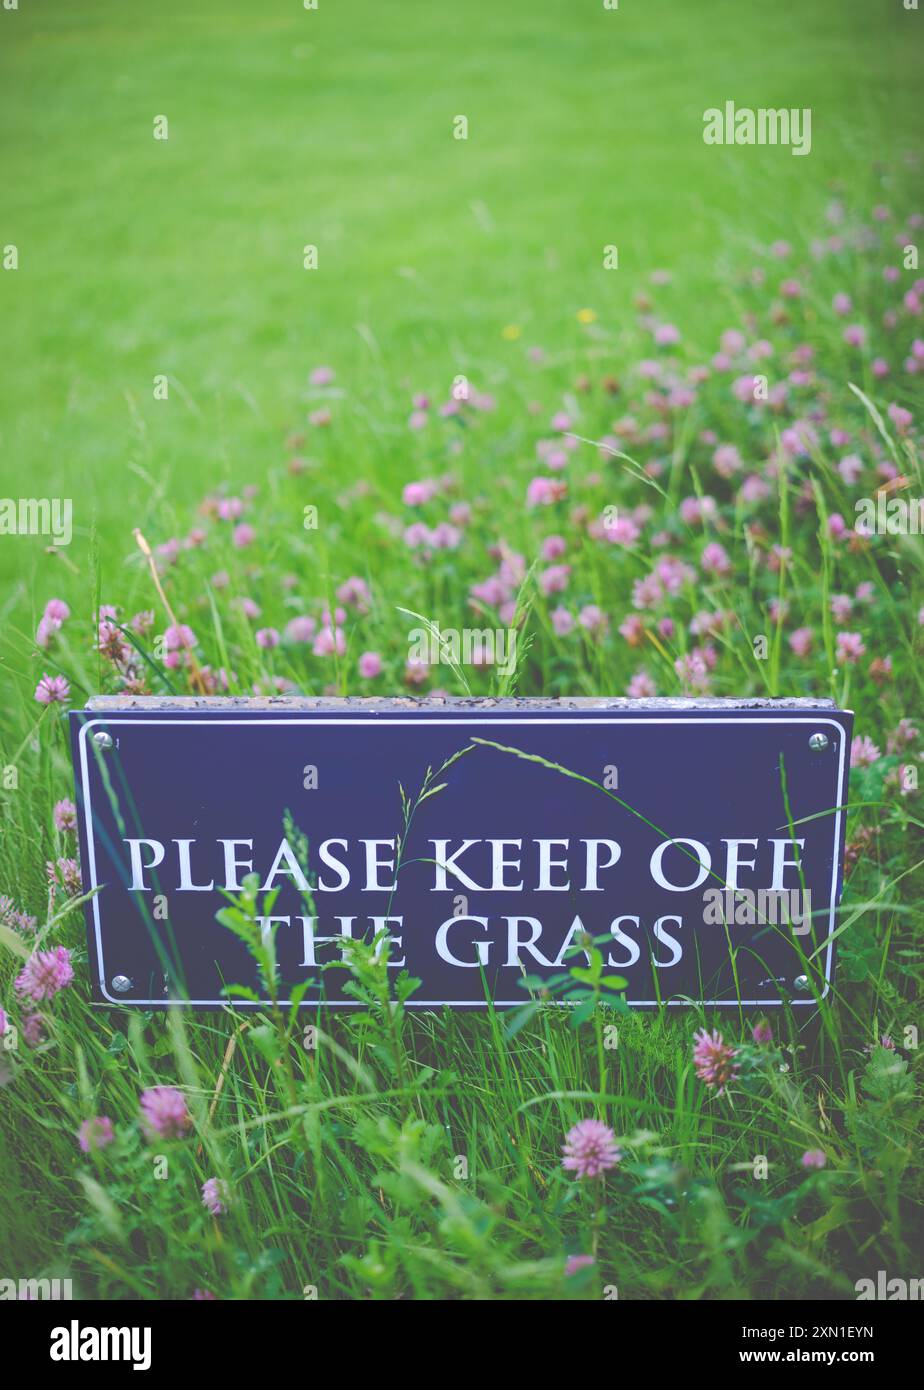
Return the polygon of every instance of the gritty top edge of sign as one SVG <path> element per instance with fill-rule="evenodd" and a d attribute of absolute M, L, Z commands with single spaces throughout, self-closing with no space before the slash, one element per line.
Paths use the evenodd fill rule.
<path fill-rule="evenodd" d="M 629 699 L 624 697 L 480 697 L 458 696 L 422 697 L 346 696 L 342 697 L 282 696 L 159 696 L 109 695 L 88 698 L 85 709 L 98 712 L 125 710 L 300 711 L 376 711 L 453 710 L 559 711 L 646 710 L 662 712 L 680 712 L 690 710 L 834 711 L 838 708 L 832 699 L 743 697 Z"/>

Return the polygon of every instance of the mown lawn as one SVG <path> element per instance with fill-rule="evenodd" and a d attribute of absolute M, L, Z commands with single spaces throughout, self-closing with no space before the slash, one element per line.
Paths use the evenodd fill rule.
<path fill-rule="evenodd" d="M 922 18 L 893 0 L 783 0 L 742 8 L 738 0 L 626 0 L 615 13 L 590 0 L 471 0 L 449 5 L 340 0 L 306 12 L 296 0 L 193 6 L 174 0 L 152 7 L 84 0 L 79 4 L 32 3 L 2 14 L 0 65 L 4 142 L 3 243 L 20 247 L 20 271 L 0 277 L 0 302 L 9 346 L 0 383 L 4 493 L 24 476 L 80 501 L 76 522 L 84 549 L 96 527 L 107 572 L 117 572 L 128 549 L 127 527 L 167 513 L 224 477 L 239 485 L 262 478 L 279 457 L 282 434 L 297 421 L 307 367 L 327 360 L 363 383 L 363 427 L 342 462 L 344 479 L 368 476 L 395 394 L 445 388 L 459 370 L 503 381 L 513 365 L 500 331 L 511 323 L 566 363 L 576 348 L 575 309 L 596 309 L 609 344 L 625 322 L 641 276 L 661 266 L 675 273 L 673 301 L 707 350 L 726 317 L 715 276 L 732 255 L 792 234 L 822 206 L 832 183 L 866 191 L 872 162 L 913 152 L 922 129 L 916 93 Z M 722 149 L 702 144 L 702 112 L 729 99 L 745 105 L 813 107 L 813 150 L 805 159 L 778 148 Z M 0 546 L 0 573 L 30 585 L 38 546 Z M 393 483 L 402 481 L 402 449 L 394 446 L 379 464 Z M 152 380 L 163 372 L 175 383 L 169 403 L 153 401 Z M 619 246 L 620 272 L 602 270 L 602 247 Z M 301 269 L 305 244 L 319 246 L 319 270 Z M 451 138 L 456 114 L 469 117 L 469 140 Z M 166 114 L 169 140 L 153 140 L 153 117 Z"/>

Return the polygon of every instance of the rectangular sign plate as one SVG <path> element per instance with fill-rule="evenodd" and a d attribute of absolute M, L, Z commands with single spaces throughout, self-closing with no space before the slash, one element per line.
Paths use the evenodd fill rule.
<path fill-rule="evenodd" d="M 343 939 L 388 931 L 389 970 L 420 978 L 410 1007 L 521 1005 L 530 998 L 520 980 L 559 976 L 585 959 L 569 951 L 584 933 L 601 940 L 607 972 L 625 977 L 629 1005 L 813 1006 L 832 982 L 835 917 L 840 887 L 852 715 L 814 701 L 164 700 L 98 700 L 71 718 L 89 944 L 94 993 L 99 1002 L 160 1008 L 178 997 L 200 1007 L 260 1007 L 265 994 L 247 946 L 215 917 L 250 872 L 274 901 L 258 908 L 276 939 L 280 998 L 310 979 L 302 1005 L 358 1006 L 346 991 Z"/>

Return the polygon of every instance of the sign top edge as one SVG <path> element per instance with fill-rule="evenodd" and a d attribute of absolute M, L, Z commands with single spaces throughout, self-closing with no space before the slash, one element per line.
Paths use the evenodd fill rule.
<path fill-rule="evenodd" d="M 323 696 L 141 696 L 108 695 L 89 697 L 84 710 L 100 713 L 120 711 L 201 711 L 279 712 L 320 711 L 340 712 L 487 711 L 628 711 L 677 712 L 692 710 L 741 710 L 850 712 L 842 711 L 830 698 L 695 697 L 660 697 L 644 699 L 621 697 L 499 697 Z"/>

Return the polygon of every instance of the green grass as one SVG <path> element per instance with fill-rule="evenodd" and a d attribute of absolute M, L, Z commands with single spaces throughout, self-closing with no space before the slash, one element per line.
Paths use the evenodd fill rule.
<path fill-rule="evenodd" d="M 0 88 L 5 138 L 0 245 L 17 244 L 21 269 L 0 274 L 0 304 L 11 342 L 0 378 L 2 494 L 74 497 L 74 544 L 54 555 L 35 537 L 0 537 L 0 766 L 17 770 L 0 784 L 0 890 L 39 920 L 40 941 L 74 949 L 77 980 L 45 1008 L 45 1041 L 0 1049 L 0 1276 L 71 1275 L 82 1295 L 188 1298 L 197 1287 L 225 1298 L 378 1297 L 619 1298 L 851 1298 L 860 1276 L 917 1277 L 921 1234 L 920 1055 L 922 827 L 919 795 L 900 795 L 897 767 L 920 761 L 920 734 L 901 753 L 886 750 L 902 719 L 922 721 L 922 538 L 878 536 L 868 548 L 832 542 L 826 520 L 878 485 L 874 464 L 892 460 L 922 495 L 918 433 L 880 432 L 853 382 L 879 412 L 895 401 L 921 419 L 921 380 L 901 368 L 920 322 L 881 273 L 900 257 L 890 238 L 919 204 L 921 16 L 894 3 L 622 0 L 619 11 L 547 0 L 449 5 L 320 0 L 320 10 L 236 1 L 218 7 L 32 4 L 0 15 Z M 518 694 L 620 694 L 643 668 L 663 695 L 689 692 L 674 662 L 711 642 L 715 694 L 834 695 L 884 755 L 851 777 L 851 857 L 835 996 L 812 1028 L 781 1015 L 773 1047 L 752 1047 L 745 1018 L 719 1024 L 742 1049 L 742 1080 L 718 1098 L 694 1076 L 690 1041 L 703 1016 L 597 1014 L 582 1022 L 548 1005 L 512 1033 L 508 1016 L 406 1015 L 387 1006 L 369 962 L 356 967 L 370 998 L 363 1016 L 323 1018 L 316 1048 L 303 1046 L 308 1016 L 122 1015 L 88 1008 L 80 910 L 49 897 L 45 863 L 74 851 L 50 813 L 73 786 L 62 720 L 32 700 L 42 671 L 66 673 L 75 703 L 119 681 L 94 644 L 96 605 L 156 611 L 144 673 L 154 692 L 186 678 L 164 670 L 152 638 L 168 621 L 130 534 L 137 525 L 158 545 L 202 522 L 206 541 L 162 570 L 169 603 L 197 631 L 199 661 L 230 670 L 235 693 L 277 676 L 310 693 L 406 690 L 407 608 L 447 625 L 470 622 L 469 588 L 497 569 L 496 542 L 523 556 Z M 773 413 L 738 404 L 719 372 L 688 409 L 652 406 L 637 361 L 655 355 L 637 294 L 684 331 L 681 349 L 661 356 L 668 378 L 711 358 L 728 326 L 773 341 L 772 381 L 785 379 L 796 347 L 813 346 L 815 378 Z M 703 146 L 702 111 L 731 97 L 740 105 L 813 107 L 813 154 Z M 582 445 L 570 455 L 567 502 L 528 510 L 523 500 L 551 414 L 565 407 L 581 436 L 597 441 L 629 414 L 641 422 L 623 460 Z M 350 574 L 369 580 L 371 612 L 349 614 L 343 657 L 316 657 L 302 644 L 259 649 L 253 630 L 319 611 Z M 619 636 L 635 582 L 653 569 L 658 528 L 697 576 L 650 615 L 640 647 Z M 626 1157 L 600 1186 L 572 1182 L 559 1166 L 564 1132 L 593 1113 L 613 1125 Z M 876 244 L 814 262 L 809 248 L 835 195 L 865 224 L 875 202 L 895 213 Z M 138 1093 L 156 1083 L 183 1087 L 196 1135 L 149 1147 L 138 1129 Z M 407 431 L 412 392 L 444 400 L 458 372 L 497 397 L 497 410 Z M 473 506 L 463 544 L 421 565 L 399 537 L 418 514 L 434 526 L 460 500 Z M 235 550 L 226 524 L 195 513 L 205 495 L 238 495 L 253 484 L 254 546 Z M 586 525 L 612 506 L 654 509 L 637 545 L 607 546 Z M 707 428 L 769 484 L 752 503 L 713 471 Z M 839 664 L 830 597 L 872 585 L 846 626 L 863 636 L 863 664 Z M 820 406 L 828 413 L 809 452 L 766 472 L 781 432 Z M 547 598 L 535 586 L 543 538 L 567 537 L 568 592 Z M 609 634 L 556 637 L 550 614 L 557 603 L 606 611 Z M 0 1001 L 18 1029 L 24 1012 L 11 985 L 28 942 L 2 928 Z M 74 1132 L 93 1113 L 112 1116 L 117 1141 L 98 1155 L 80 1155 Z M 73 614 L 47 651 L 34 647 L 35 626 L 51 596 L 66 598 Z M 419 514 L 401 504 L 404 483 L 453 472 L 455 481 Z M 232 1212 L 213 1222 L 198 1199 L 208 1176 L 229 1181 Z M 705 492 L 718 500 L 714 519 L 688 525 L 679 504 Z M 697 569 L 707 540 L 729 551 L 730 576 Z M 385 674 L 371 686 L 355 674 L 360 651 L 380 651 Z M 701 610 L 733 614 L 709 639 L 688 632 Z M 791 273 L 806 290 L 779 320 L 777 283 Z M 332 390 L 307 390 L 307 372 L 324 361 L 338 369 Z M 787 639 L 799 625 L 814 628 L 813 653 L 796 659 Z M 565 1255 L 594 1252 L 595 1268 L 565 1280 Z M 863 352 L 844 345 L 844 321 L 869 326 Z M 848 290 L 856 306 L 848 321 L 833 316 L 833 294 Z M 835 467 L 851 451 L 863 460 L 856 486 Z M 306 430 L 305 414 L 328 403 L 331 427 Z M 491 671 L 466 671 L 474 691 L 500 689 Z M 800 1156 L 823 1148 L 826 1170 L 807 1175 Z M 319 245 L 320 270 L 302 270 L 304 244 Z M 787 263 L 766 255 L 775 238 L 794 244 Z M 453 116 L 469 116 L 470 140 L 452 140 Z M 620 271 L 601 269 L 607 243 L 619 245 Z M 244 619 L 233 598 L 259 602 L 259 622 Z M 768 291 L 747 284 L 752 265 L 768 269 Z M 320 507 L 319 530 L 302 528 L 307 503 Z M 601 1029 L 613 1023 L 619 1045 L 600 1052 Z M 169 400 L 154 401 L 152 379 L 169 377 Z M 158 114 L 170 119 L 169 141 L 151 138 Z M 427 686 L 462 689 L 446 667 Z M 778 570 L 768 562 L 775 542 L 792 550 Z M 893 673 L 878 680 L 869 663 L 889 657 Z M 871 371 L 876 354 L 891 364 L 884 384 Z M 832 445 L 829 425 L 847 429 L 850 445 Z M 670 269 L 672 285 L 652 287 L 653 269 Z M 668 418 L 666 442 L 643 432 Z"/>
<path fill-rule="evenodd" d="M 53 1044 L 35 1069 L 5 1145 L 1 1207 L 6 1270 L 76 1276 L 78 1291 L 116 1298 L 189 1297 L 196 1287 L 227 1297 L 300 1298 L 309 1284 L 324 1298 L 600 1296 L 604 1286 L 618 1286 L 619 1298 L 850 1298 L 859 1276 L 914 1268 L 918 1189 L 913 1082 L 882 1048 L 871 1061 L 829 1054 L 829 1073 L 806 1065 L 806 1048 L 764 1049 L 733 1105 L 709 1101 L 693 1076 L 684 1029 L 657 1017 L 619 1017 L 618 1047 L 606 1051 L 605 1091 L 600 1092 L 586 1039 L 553 1010 L 508 1041 L 499 1019 L 432 1015 L 388 1024 L 381 1016 L 320 1025 L 315 1051 L 300 1046 L 304 1017 L 292 1028 L 283 1066 L 279 1031 L 270 1022 L 133 1018 L 125 1025 L 88 1012 L 73 996 L 59 1012 Z M 558 1166 L 563 1133 L 599 1105 L 620 1137 L 625 1160 L 605 1184 L 572 1184 Z M 145 1146 L 134 1123 L 138 1087 L 175 1080 L 185 1087 L 201 1138 Z M 120 1136 L 95 1162 L 75 1163 L 67 1130 L 104 1099 Z M 217 1173 L 230 1183 L 235 1206 L 217 1225 L 199 1206 L 200 1183 Z M 594 1251 L 597 1268 L 565 1282 L 564 1256 Z M 829 1170 L 802 1177 L 799 1156 L 815 1146 L 826 1150 Z M 755 1180 L 762 1155 L 769 1165 L 767 1181 Z"/>
<path fill-rule="evenodd" d="M 1 17 L 0 67 L 4 144 L 2 243 L 20 247 L 20 271 L 0 275 L 0 304 L 10 345 L 0 382 L 4 491 L 20 478 L 40 478 L 50 494 L 79 496 L 78 533 L 84 546 L 97 527 L 106 575 L 116 574 L 129 547 L 127 524 L 195 498 L 205 481 L 254 481 L 278 460 L 281 434 L 296 422 L 307 367 L 325 360 L 364 383 L 368 432 L 342 464 L 344 477 L 368 473 L 380 403 L 406 388 L 445 389 L 457 371 L 506 374 L 501 328 L 521 324 L 526 338 L 566 355 L 574 343 L 574 311 L 586 303 L 615 331 L 627 320 L 640 277 L 660 265 L 675 272 L 677 309 L 690 308 L 705 352 L 724 323 L 715 270 L 732 255 L 792 233 L 816 215 L 832 184 L 865 191 L 875 159 L 899 159 L 920 142 L 921 17 L 892 0 L 780 0 L 743 9 L 738 1 L 627 0 L 613 13 L 594 0 L 416 5 L 343 0 L 307 12 L 294 0 L 198 6 L 168 0 L 154 8 L 84 0 L 78 4 L 31 3 Z M 815 143 L 808 159 L 778 148 L 722 149 L 702 143 L 702 112 L 730 98 L 745 105 L 812 106 Z M 0 546 L 0 571 L 10 580 L 53 569 L 34 546 Z M 168 404 L 152 400 L 152 379 L 163 372 L 176 384 Z M 602 270 L 602 247 L 619 245 L 620 272 Z M 319 246 L 320 270 L 302 270 L 302 247 Z M 469 141 L 452 140 L 452 119 L 469 115 Z M 153 140 L 153 119 L 168 115 L 169 140 Z"/>

